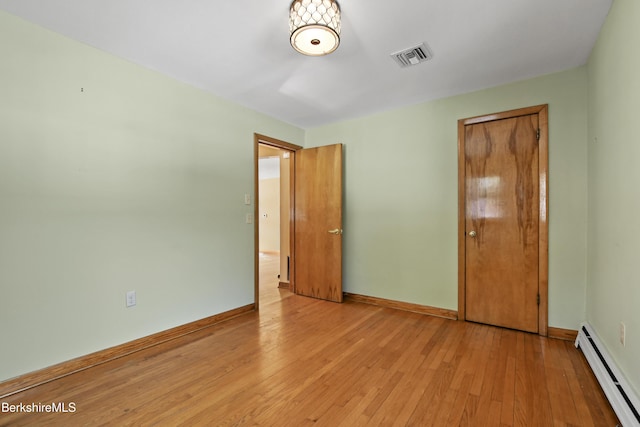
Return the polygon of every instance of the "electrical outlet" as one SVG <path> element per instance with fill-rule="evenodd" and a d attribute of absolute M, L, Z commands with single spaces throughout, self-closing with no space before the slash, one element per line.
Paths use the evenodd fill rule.
<path fill-rule="evenodd" d="M 126 307 L 132 307 L 136 305 L 136 291 L 128 291 L 126 294 Z"/>
<path fill-rule="evenodd" d="M 248 224 L 252 224 L 253 222 L 253 215 L 251 213 L 247 213 L 245 218 L 245 222 Z"/>
<path fill-rule="evenodd" d="M 626 327 L 624 323 L 622 322 L 620 322 L 619 329 L 619 336 L 620 342 L 623 347 L 625 346 L 626 332 Z"/>
<path fill-rule="evenodd" d="M 251 203 L 251 198 L 250 194 L 245 194 L 244 201 L 245 205 L 250 205 Z"/>

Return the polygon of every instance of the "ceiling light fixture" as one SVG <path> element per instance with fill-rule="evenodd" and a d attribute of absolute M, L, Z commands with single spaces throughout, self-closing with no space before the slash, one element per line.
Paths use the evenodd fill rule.
<path fill-rule="evenodd" d="M 336 50 L 340 42 L 340 8 L 336 0 L 294 0 L 290 7 L 290 41 L 293 48 L 303 54 L 311 56 L 320 56 L 328 54 Z"/>

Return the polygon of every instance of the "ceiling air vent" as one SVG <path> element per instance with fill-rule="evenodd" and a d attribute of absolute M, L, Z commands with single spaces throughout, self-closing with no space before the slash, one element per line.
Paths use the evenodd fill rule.
<path fill-rule="evenodd" d="M 433 57 L 432 53 L 425 43 L 422 43 L 421 45 L 407 49 L 391 54 L 392 59 L 400 66 L 404 68 L 418 64 L 429 60 Z"/>

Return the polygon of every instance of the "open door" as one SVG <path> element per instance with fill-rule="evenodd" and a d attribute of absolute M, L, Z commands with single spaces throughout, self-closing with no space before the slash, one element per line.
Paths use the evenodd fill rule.
<path fill-rule="evenodd" d="M 296 151 L 295 166 L 294 229 L 295 265 L 295 290 L 297 294 L 341 303 L 343 298 L 342 282 L 342 143 L 334 145 L 305 149 Z"/>

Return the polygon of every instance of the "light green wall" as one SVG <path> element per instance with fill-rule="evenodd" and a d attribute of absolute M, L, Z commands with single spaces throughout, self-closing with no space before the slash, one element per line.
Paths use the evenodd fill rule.
<path fill-rule="evenodd" d="M 637 135 L 640 109 L 640 56 L 637 49 L 640 44 L 640 3 L 636 0 L 615 0 L 588 64 L 589 116 L 589 197 L 587 318 L 636 391 L 640 396 L 640 193 L 639 189 L 640 177 L 640 142 Z M 619 343 L 619 322 L 626 323 L 626 347 Z"/>
<path fill-rule="evenodd" d="M 587 110 L 586 68 L 581 68 L 358 119 L 308 130 L 306 136 L 306 147 L 342 142 L 345 146 L 344 286 L 348 292 L 457 310 L 457 119 L 541 104 L 549 104 L 550 164 L 550 206 L 549 325 L 576 330 L 585 317 L 586 255 Z"/>
<path fill-rule="evenodd" d="M 254 302 L 253 249 L 253 225 L 245 224 L 245 214 L 254 208 L 244 205 L 244 193 L 254 193 L 253 132 L 257 132 L 301 145 L 305 132 L 189 86 L 65 38 L 0 12 L 0 269 L 0 376 L 1 380 Z M 138 306 L 125 309 L 125 291 L 137 290 Z"/>

